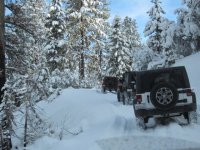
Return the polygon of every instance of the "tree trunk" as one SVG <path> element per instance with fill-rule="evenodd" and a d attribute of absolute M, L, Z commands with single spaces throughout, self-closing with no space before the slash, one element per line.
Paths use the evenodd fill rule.
<path fill-rule="evenodd" d="M 2 97 L 4 93 L 4 89 L 3 91 L 1 90 L 4 85 L 6 81 L 5 74 L 5 42 L 4 38 L 5 28 L 4 22 L 5 14 L 5 5 L 4 0 L 0 0 L 0 105 L 2 102 Z M 5 116 L 1 118 L 1 122 L 0 126 L 1 130 L 1 149 L 4 150 L 11 150 L 12 146 L 11 137 L 9 127 L 10 129 L 10 122 L 7 115 L 5 115 Z M 3 112 L 6 109 L 4 105 L 4 109 Z M 4 113 L 6 113 L 5 111 Z"/>
<path fill-rule="evenodd" d="M 0 147 L 2 147 L 3 143 L 3 137 L 2 126 L 0 124 Z"/>
<path fill-rule="evenodd" d="M 5 13 L 4 0 L 0 0 L 0 104 L 2 101 L 3 91 L 1 91 L 1 90 L 4 85 L 6 80 L 5 77 L 5 51 L 4 36 L 4 30 L 5 32 L 4 25 L 4 19 Z"/>
<path fill-rule="evenodd" d="M 197 51 L 200 51 L 200 37 L 198 37 L 197 40 Z"/>
<path fill-rule="evenodd" d="M 102 51 L 100 47 L 99 48 L 99 77 L 100 81 L 102 77 Z"/>
<path fill-rule="evenodd" d="M 81 81 L 84 77 L 84 44 L 85 46 L 84 39 L 84 32 L 85 31 L 81 30 L 81 41 L 82 39 L 81 43 L 82 41 L 81 45 L 80 56 L 81 54 L 80 59 L 80 67 L 79 65 L 80 69 L 79 67 L 80 71 L 80 79 Z M 82 22 L 82 17 L 81 20 Z"/>
<path fill-rule="evenodd" d="M 28 105 L 26 101 L 26 109 L 25 118 L 24 131 L 24 150 L 26 150 L 28 140 L 27 142 L 27 127 L 28 123 L 27 125 L 28 115 Z"/>
<path fill-rule="evenodd" d="M 79 83 L 83 82 L 82 81 L 83 78 L 84 80 L 84 44 L 85 46 L 84 39 L 84 32 L 82 28 L 80 32 L 81 32 L 81 46 L 80 53 L 79 68 L 80 75 L 79 78 Z M 84 22 L 83 24 L 83 18 L 81 15 L 80 21 L 83 26 Z M 83 6 L 83 2 L 81 0 L 81 7 L 80 8 Z"/>

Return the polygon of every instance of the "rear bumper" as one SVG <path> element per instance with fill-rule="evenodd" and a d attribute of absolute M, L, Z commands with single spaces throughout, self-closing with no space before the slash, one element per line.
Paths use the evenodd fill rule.
<path fill-rule="evenodd" d="M 144 109 L 135 110 L 135 116 L 138 117 L 150 117 L 158 115 L 161 116 L 174 116 L 169 114 L 181 113 L 193 111 L 195 111 L 197 107 L 196 104 L 197 103 L 193 103 L 191 104 L 190 104 L 182 106 L 178 106 L 171 108 L 173 109 L 166 110 L 152 109 L 148 110 Z"/>

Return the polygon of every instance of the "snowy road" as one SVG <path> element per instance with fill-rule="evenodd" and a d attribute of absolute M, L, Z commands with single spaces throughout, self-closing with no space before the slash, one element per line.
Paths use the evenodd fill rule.
<path fill-rule="evenodd" d="M 196 150 L 194 149 L 199 150 L 200 146 L 200 144 L 194 142 L 183 140 L 172 138 L 167 137 L 163 137 L 139 136 L 132 136 L 130 137 L 113 138 L 99 141 L 98 142 L 98 143 L 103 150 Z"/>
<path fill-rule="evenodd" d="M 194 148 L 200 148 L 200 125 L 179 126 L 176 122 L 170 122 L 167 126 L 159 125 L 154 128 L 150 128 L 145 131 L 139 129 L 136 125 L 133 109 L 131 105 L 127 105 L 125 106 L 117 102 L 116 95 L 111 93 L 103 94 L 95 90 L 81 89 L 65 89 L 57 100 L 47 105 L 48 104 L 44 102 L 39 105 L 49 117 L 49 121 L 54 122 L 52 127 L 55 131 L 54 135 L 44 137 L 38 140 L 28 148 L 31 150 L 63 150 L 67 149 L 74 150 L 145 150 L 148 146 L 148 150 L 177 150 L 187 148 L 183 150 Z M 63 132 L 63 137 L 61 141 L 59 139 L 59 133 L 64 128 L 71 131 L 78 131 L 80 128 L 82 131 L 79 135 L 73 136 L 66 132 Z"/>

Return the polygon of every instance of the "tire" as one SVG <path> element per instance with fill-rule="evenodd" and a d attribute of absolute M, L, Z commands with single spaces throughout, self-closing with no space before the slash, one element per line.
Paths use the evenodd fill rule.
<path fill-rule="evenodd" d="M 126 97 L 125 98 L 125 93 L 122 93 L 122 97 L 123 105 L 125 105 Z"/>
<path fill-rule="evenodd" d="M 135 114 L 136 118 L 140 116 L 137 115 L 137 112 L 135 106 L 137 103 L 135 99 L 133 100 L 133 104 L 134 116 Z"/>
<path fill-rule="evenodd" d="M 193 112 L 187 112 L 185 115 L 185 119 L 186 119 L 188 124 L 194 123 L 197 124 L 198 120 L 198 116 L 196 111 L 191 111 Z"/>
<path fill-rule="evenodd" d="M 105 95 L 106 92 L 106 88 L 104 87 L 102 87 L 102 91 Z"/>
<path fill-rule="evenodd" d="M 196 103 L 196 95 L 193 91 L 192 94 L 193 103 L 197 104 Z"/>
<path fill-rule="evenodd" d="M 117 93 L 117 99 L 119 103 L 121 100 L 121 95 L 119 91 Z"/>
<path fill-rule="evenodd" d="M 141 129 L 146 130 L 147 128 L 146 124 L 145 123 L 144 118 L 140 117 L 136 118 L 136 120 L 137 126 Z"/>
<path fill-rule="evenodd" d="M 160 83 L 156 85 L 152 88 L 152 90 L 150 94 L 150 98 L 152 103 L 157 109 L 164 110 L 168 110 L 175 106 L 178 99 L 178 93 L 174 85 L 170 83 L 166 82 L 162 82 L 164 83 Z"/>
<path fill-rule="evenodd" d="M 166 118 L 159 118 L 159 121 L 161 125 L 166 125 L 167 123 Z"/>
<path fill-rule="evenodd" d="M 132 106 L 133 102 L 133 96 L 132 92 L 128 91 L 127 94 L 127 98 L 128 104 L 131 104 Z"/>

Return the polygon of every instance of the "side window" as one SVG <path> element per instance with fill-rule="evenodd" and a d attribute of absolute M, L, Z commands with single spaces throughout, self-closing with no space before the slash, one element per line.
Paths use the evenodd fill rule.
<path fill-rule="evenodd" d="M 177 70 L 173 71 L 170 75 L 170 81 L 174 83 L 177 88 L 184 88 L 185 86 L 183 75 L 183 72 L 180 70 Z"/>
<path fill-rule="evenodd" d="M 163 73 L 161 74 L 160 74 L 155 78 L 154 83 L 164 82 L 168 82 L 170 79 L 170 74 L 168 73 Z"/>

